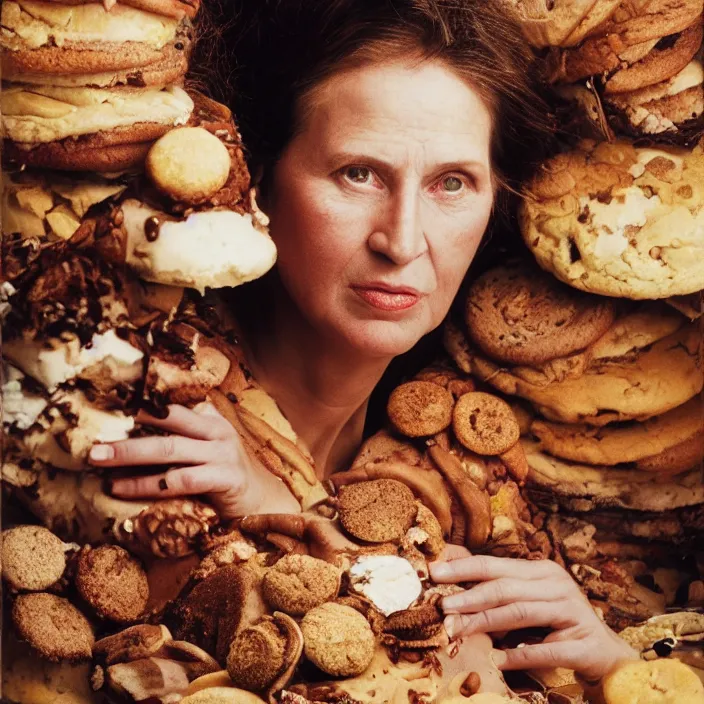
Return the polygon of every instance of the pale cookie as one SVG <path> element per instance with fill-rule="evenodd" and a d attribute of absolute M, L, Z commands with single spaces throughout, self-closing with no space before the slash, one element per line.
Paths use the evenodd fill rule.
<path fill-rule="evenodd" d="M 690 667 L 675 659 L 660 659 L 651 661 L 635 661 L 623 663 L 604 678 L 602 685 L 603 696 L 606 704 L 699 704 L 704 701 L 704 684 Z"/>
<path fill-rule="evenodd" d="M 458 400 L 453 413 L 453 430 L 460 443 L 468 449 L 478 454 L 494 456 L 504 453 L 516 444 L 520 435 L 520 428 L 511 408 L 504 400 L 490 394 L 479 392 L 466 393 Z"/>
<path fill-rule="evenodd" d="M 704 268 L 700 265 L 704 251 L 704 146 L 692 151 L 636 148 L 623 140 L 614 144 L 583 142 L 577 150 L 557 156 L 545 164 L 541 173 L 530 185 L 519 215 L 523 237 L 542 267 L 575 288 L 605 295 L 638 299 L 657 299 L 692 293 L 704 289 Z"/>
<path fill-rule="evenodd" d="M 230 174 L 231 164 L 230 154 L 221 140 L 206 129 L 199 127 L 183 127 L 172 130 L 155 142 L 148 154 L 145 165 L 147 174 L 158 190 L 174 200 L 194 204 L 207 199 L 219 191 L 226 183 Z"/>
<path fill-rule="evenodd" d="M 265 700 L 250 692 L 241 689 L 228 686 L 219 686 L 215 687 L 209 687 L 191 694 L 180 700 L 181 704 L 264 704 Z"/>
<path fill-rule="evenodd" d="M 465 310 L 465 320 L 470 338 L 489 356 L 500 361 L 512 364 L 537 365 L 580 351 L 601 337 L 613 323 L 616 312 L 613 302 L 573 290 L 533 266 L 517 264 L 500 266 L 485 273 L 470 287 Z"/>
<path fill-rule="evenodd" d="M 50 531 L 44 527 L 32 525 L 23 525 L 2 532 L 2 577 L 13 590 L 41 591 L 56 583 L 62 576 L 66 567 L 66 547 L 62 541 Z"/>
<path fill-rule="evenodd" d="M 446 429 L 451 424 L 454 399 L 449 391 L 430 381 L 411 381 L 397 387 L 392 393 L 388 400 L 387 411 L 390 421 L 399 432 L 409 437 L 420 437 L 433 435 Z"/>

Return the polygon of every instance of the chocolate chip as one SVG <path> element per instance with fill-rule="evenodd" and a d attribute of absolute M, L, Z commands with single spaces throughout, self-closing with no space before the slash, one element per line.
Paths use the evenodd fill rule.
<path fill-rule="evenodd" d="M 161 478 L 159 481 L 158 485 L 160 490 L 164 491 L 168 490 L 168 484 L 165 478 Z"/>

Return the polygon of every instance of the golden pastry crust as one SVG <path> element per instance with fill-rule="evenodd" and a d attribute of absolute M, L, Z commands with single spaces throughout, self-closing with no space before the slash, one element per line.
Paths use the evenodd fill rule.
<path fill-rule="evenodd" d="M 465 320 L 470 338 L 489 356 L 500 361 L 512 364 L 537 365 L 582 350 L 602 336 L 615 320 L 615 306 L 611 301 L 584 294 L 570 289 L 537 268 L 521 264 L 498 266 L 479 277 L 469 290 L 465 310 Z"/>
<path fill-rule="evenodd" d="M 103 545 L 94 549 L 85 549 L 79 556 L 75 581 L 79 594 L 95 611 L 100 617 L 121 623 L 134 621 L 143 613 L 149 598 L 149 587 L 146 574 L 140 562 L 119 546 Z"/>
<path fill-rule="evenodd" d="M 621 141 L 612 144 L 584 142 L 575 151 L 559 155 L 546 163 L 541 173 L 530 185 L 519 215 L 523 238 L 541 266 L 566 283 L 582 290 L 611 296 L 638 299 L 656 299 L 692 293 L 704 289 L 704 268 L 699 265 L 704 254 L 704 146 L 698 146 L 691 152 L 673 149 L 652 150 L 634 147 L 630 142 Z"/>
<path fill-rule="evenodd" d="M 453 413 L 453 429 L 457 438 L 463 446 L 477 454 L 495 456 L 507 451 L 517 443 L 520 436 L 520 428 L 511 408 L 505 401 L 493 395 L 481 392 L 473 392 L 464 395 L 458 400 Z"/>
<path fill-rule="evenodd" d="M 73 663 L 90 660 L 95 638 L 91 625 L 82 613 L 66 599 L 47 593 L 32 593 L 18 596 L 13 604 L 12 613 L 12 620 L 19 636 L 26 641 L 43 657 L 53 662 L 66 661 Z"/>
<path fill-rule="evenodd" d="M 381 479 L 372 481 L 362 482 L 341 487 L 338 499 L 338 510 L 342 526 L 351 536 L 366 542 L 381 543 L 399 540 L 412 525 L 417 513 L 414 496 L 411 490 L 404 484 L 393 479 Z"/>
<path fill-rule="evenodd" d="M 22 591 L 41 591 L 56 583 L 62 576 L 66 567 L 65 544 L 47 528 L 33 525 L 16 526 L 3 532 L 1 537 L 2 545 L 2 577 L 10 588 Z"/>
<path fill-rule="evenodd" d="M 265 599 L 272 608 L 296 616 L 302 616 L 313 608 L 336 597 L 339 591 L 342 573 L 337 567 L 322 560 L 305 555 L 292 554 L 282 557 L 265 575 L 262 584 L 262 592 Z"/>
<path fill-rule="evenodd" d="M 374 635 L 368 622 L 362 615 L 350 607 L 334 603 L 326 603 L 308 612 L 301 623 L 305 646 L 305 653 L 309 660 L 324 672 L 337 677 L 353 677 L 362 673 L 370 664 L 373 658 L 376 644 Z"/>
<path fill-rule="evenodd" d="M 454 400 L 451 393 L 437 384 L 427 381 L 411 381 L 396 387 L 388 399 L 387 410 L 390 421 L 397 430 L 408 437 L 420 437 L 433 435 L 447 428 L 451 423 Z"/>

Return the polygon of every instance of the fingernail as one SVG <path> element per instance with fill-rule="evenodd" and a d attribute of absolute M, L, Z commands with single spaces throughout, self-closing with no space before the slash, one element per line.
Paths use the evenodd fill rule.
<path fill-rule="evenodd" d="M 94 445 L 91 449 L 89 455 L 90 459 L 96 461 L 103 461 L 108 460 L 114 458 L 114 449 L 109 445 Z"/>
<path fill-rule="evenodd" d="M 504 651 L 497 649 L 493 649 L 490 655 L 490 657 L 497 669 L 501 670 L 505 665 L 508 659 Z"/>
<path fill-rule="evenodd" d="M 434 562 L 429 565 L 429 569 L 432 577 L 435 581 L 445 579 L 450 577 L 452 573 L 452 569 L 447 563 L 443 562 Z"/>
<path fill-rule="evenodd" d="M 442 608 L 445 613 L 452 611 L 458 610 L 463 604 L 466 600 L 466 595 L 454 595 L 443 598 L 442 603 Z"/>
<path fill-rule="evenodd" d="M 161 491 L 166 491 L 168 488 L 167 480 L 165 478 L 161 478 L 159 481 L 158 486 Z"/>

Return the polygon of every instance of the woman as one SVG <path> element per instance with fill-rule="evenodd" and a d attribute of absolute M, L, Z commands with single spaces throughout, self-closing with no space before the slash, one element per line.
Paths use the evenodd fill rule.
<path fill-rule="evenodd" d="M 238 113 L 254 167 L 261 173 L 261 197 L 279 253 L 277 270 L 256 289 L 240 291 L 238 308 L 248 359 L 256 378 L 278 403 L 311 450 L 321 478 L 346 466 L 360 444 L 368 398 L 392 359 L 404 353 L 443 322 L 494 212 L 507 192 L 518 187 L 545 136 L 545 108 L 529 84 L 529 61 L 520 34 L 493 4 L 478 0 L 435 4 L 434 0 L 258 0 L 240 3 L 234 54 L 238 57 Z M 477 557 L 453 550 L 445 563 L 433 565 L 433 577 L 440 582 L 474 581 L 482 585 L 444 601 L 451 636 L 537 625 L 555 629 L 544 644 L 505 652 L 499 665 L 506 669 L 563 665 L 595 678 L 633 652 L 602 624 L 565 570 L 549 563 Z M 199 412 L 173 406 L 166 420 L 142 419 L 171 433 L 168 437 L 141 438 L 93 448 L 92 460 L 97 466 L 177 465 L 163 474 L 114 481 L 112 493 L 125 498 L 207 494 L 226 519 L 249 513 L 297 512 L 298 505 L 280 482 L 250 461 L 229 424 L 208 406 Z"/>

